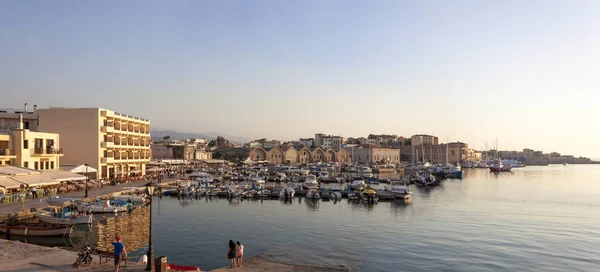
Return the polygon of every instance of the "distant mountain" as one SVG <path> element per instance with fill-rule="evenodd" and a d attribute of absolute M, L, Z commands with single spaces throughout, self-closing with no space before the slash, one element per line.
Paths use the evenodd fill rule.
<path fill-rule="evenodd" d="M 151 136 L 152 140 L 160 140 L 164 137 L 168 135 L 171 139 L 176 140 L 183 140 L 192 138 L 197 139 L 207 139 L 211 140 L 216 138 L 217 136 L 221 136 L 230 141 L 236 143 L 246 143 L 252 141 L 252 140 L 248 138 L 228 135 L 210 132 L 208 133 L 194 133 L 180 132 L 172 130 L 165 130 L 157 128 L 156 129 L 150 128 Z"/>

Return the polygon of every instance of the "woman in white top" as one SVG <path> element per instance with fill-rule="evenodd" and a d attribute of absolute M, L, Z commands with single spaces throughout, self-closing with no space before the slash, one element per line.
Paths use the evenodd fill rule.
<path fill-rule="evenodd" d="M 241 266 L 243 263 L 244 247 L 238 240 L 237 243 L 237 262 L 238 266 Z"/>

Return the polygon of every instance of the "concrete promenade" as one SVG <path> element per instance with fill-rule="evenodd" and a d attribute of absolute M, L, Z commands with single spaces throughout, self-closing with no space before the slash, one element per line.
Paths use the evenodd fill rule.
<path fill-rule="evenodd" d="M 120 184 L 112 186 L 107 186 L 100 189 L 88 190 L 88 197 L 93 198 L 117 192 L 123 191 L 125 187 L 144 187 L 149 181 L 143 180 L 145 181 L 138 181 Z M 10 203 L 0 203 L 0 216 L 5 216 L 13 213 L 22 211 L 22 201 Z M 26 199 L 24 202 L 25 210 L 28 211 L 32 208 L 38 208 L 46 204 L 42 201 L 43 197 L 38 199 Z M 57 195 L 63 197 L 71 197 L 84 198 L 85 192 L 83 191 L 79 191 L 75 192 Z M 178 178 L 166 178 L 162 180 L 162 183 L 172 182 L 178 180 Z"/>

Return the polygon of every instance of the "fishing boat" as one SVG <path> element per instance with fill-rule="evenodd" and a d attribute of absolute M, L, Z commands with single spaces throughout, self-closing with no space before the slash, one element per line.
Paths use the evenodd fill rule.
<path fill-rule="evenodd" d="M 92 202 L 84 206 L 82 206 L 82 210 L 88 213 L 113 213 L 126 212 L 131 210 L 131 205 L 127 204 L 119 205 L 115 205 L 116 201 L 115 202 L 114 200 L 112 205 L 111 202 L 107 200 L 108 201 L 102 201 Z"/>
<path fill-rule="evenodd" d="M 391 188 L 389 190 L 390 193 L 396 198 L 400 199 L 409 200 L 412 194 L 412 193 L 408 187 L 406 186 L 402 186 L 398 185 L 400 186 L 391 186 Z"/>
<path fill-rule="evenodd" d="M 244 198 L 249 199 L 247 198 L 252 198 L 256 196 L 257 192 L 256 190 L 248 190 L 250 191 L 246 191 L 242 193 L 241 197 Z"/>
<path fill-rule="evenodd" d="M 59 210 L 59 208 L 48 207 L 36 213 L 36 217 L 42 222 L 59 225 L 64 225 L 87 224 L 91 224 L 93 219 L 93 215 L 88 215 L 80 214 L 65 208 L 66 209 Z"/>
<path fill-rule="evenodd" d="M 5 223 L 4 225 L 0 226 L 0 232 L 12 235 L 31 236 L 41 236 L 45 237 L 50 236 L 57 236 L 68 237 L 72 233 L 73 225 L 66 226 L 64 225 L 52 225 L 29 223 L 25 224 L 11 225 Z"/>
<path fill-rule="evenodd" d="M 449 165 L 443 169 L 445 176 L 445 177 L 452 178 L 457 178 L 462 179 L 462 176 L 463 172 L 461 166 L 457 165 Z"/>
<path fill-rule="evenodd" d="M 415 174 L 411 176 L 410 180 L 418 185 L 423 186 L 431 186 L 438 185 L 438 181 L 434 175 L 428 171 L 420 171 Z"/>

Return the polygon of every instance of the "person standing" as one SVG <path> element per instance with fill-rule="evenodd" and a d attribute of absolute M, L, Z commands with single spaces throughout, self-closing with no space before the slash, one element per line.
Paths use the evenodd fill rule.
<path fill-rule="evenodd" d="M 240 268 L 243 264 L 244 247 L 238 240 L 237 243 L 237 264 Z"/>
<path fill-rule="evenodd" d="M 231 240 L 230 239 L 229 244 L 227 256 L 229 260 L 230 264 L 230 268 L 234 268 L 236 267 L 237 249 L 236 251 L 237 247 L 236 244 Z"/>
<path fill-rule="evenodd" d="M 127 256 L 127 252 L 126 252 L 124 243 L 121 240 L 119 236 L 118 235 L 112 243 L 114 247 L 114 258 L 115 272 L 118 272 L 120 265 L 122 259 Z"/>
<path fill-rule="evenodd" d="M 37 193 L 37 189 L 35 186 L 31 188 L 32 198 L 33 199 L 37 199 L 38 197 Z"/>

